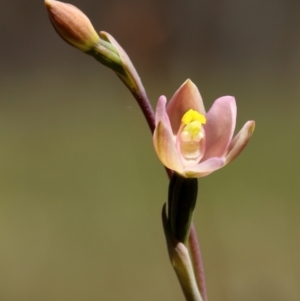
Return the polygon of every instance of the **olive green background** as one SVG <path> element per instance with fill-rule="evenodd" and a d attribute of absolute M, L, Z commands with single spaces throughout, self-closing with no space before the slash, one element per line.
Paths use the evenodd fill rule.
<path fill-rule="evenodd" d="M 42 1 L 0 1 L 0 84 L 0 301 L 119 300 L 185 300 L 168 259 L 160 216 L 161 208 L 167 197 L 168 179 L 154 152 L 150 132 L 138 107 L 128 91 L 111 71 L 62 41 L 51 27 Z M 256 120 L 255 133 L 246 149 L 236 160 L 225 168 L 199 180 L 199 196 L 194 218 L 202 250 L 210 301 L 230 301 L 300 301 L 300 267 L 299 132 L 300 66 L 299 3 L 295 1 L 153 1 L 76 1 L 72 2 L 85 11 L 97 28 L 111 33 L 126 49 L 140 74 L 154 106 L 159 95 L 164 94 L 169 98 L 188 77 L 198 86 L 207 110 L 216 98 L 225 95 L 235 95 L 238 107 L 237 130 L 248 120 Z"/>

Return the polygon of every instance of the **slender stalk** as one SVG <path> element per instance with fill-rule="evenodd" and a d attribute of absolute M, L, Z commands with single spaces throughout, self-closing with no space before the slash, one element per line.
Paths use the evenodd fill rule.
<path fill-rule="evenodd" d="M 207 301 L 208 300 L 207 295 L 206 283 L 205 278 L 204 267 L 201 254 L 200 247 L 198 242 L 197 235 L 194 224 L 192 223 L 190 231 L 189 240 L 190 251 L 191 253 L 193 263 L 194 271 L 196 278 L 197 283 L 203 299 L 203 301 Z"/>
<path fill-rule="evenodd" d="M 144 89 L 141 91 L 131 91 L 132 94 L 138 103 L 145 117 L 152 134 L 153 134 L 155 127 L 155 117 L 153 109 L 149 101 L 146 93 Z"/>

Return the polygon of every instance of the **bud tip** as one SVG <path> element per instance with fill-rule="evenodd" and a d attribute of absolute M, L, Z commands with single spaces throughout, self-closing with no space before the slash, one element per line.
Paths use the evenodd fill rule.
<path fill-rule="evenodd" d="M 44 3 L 47 8 L 51 8 L 53 4 L 54 1 L 52 0 L 44 0 Z"/>

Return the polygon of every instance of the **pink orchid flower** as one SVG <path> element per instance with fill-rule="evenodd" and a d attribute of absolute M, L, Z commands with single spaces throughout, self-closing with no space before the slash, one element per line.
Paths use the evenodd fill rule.
<path fill-rule="evenodd" d="M 231 96 L 224 96 L 217 99 L 213 104 L 210 110 L 206 113 L 201 96 L 196 86 L 191 80 L 187 80 L 176 92 L 171 99 L 168 104 L 165 96 L 161 96 L 158 100 L 155 119 L 156 127 L 153 136 L 154 147 L 159 158 L 166 167 L 185 177 L 202 177 L 207 175 L 224 166 L 237 157 L 247 144 L 254 130 L 255 121 L 247 121 L 238 134 L 232 139 L 235 128 L 237 112 L 235 98 Z"/>

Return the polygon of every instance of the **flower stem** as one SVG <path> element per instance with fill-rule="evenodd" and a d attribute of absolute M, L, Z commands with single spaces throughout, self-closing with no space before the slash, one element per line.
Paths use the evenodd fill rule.
<path fill-rule="evenodd" d="M 201 254 L 200 247 L 198 242 L 196 230 L 193 223 L 192 222 L 191 226 L 189 238 L 189 245 L 193 263 L 194 271 L 199 290 L 200 290 L 203 301 L 207 301 L 208 300 L 207 295 L 206 283 L 205 278 L 204 267 Z"/>
<path fill-rule="evenodd" d="M 155 128 L 155 117 L 154 112 L 151 105 L 149 101 L 146 93 L 144 89 L 141 91 L 131 91 L 132 94 L 136 100 L 140 107 L 145 117 L 149 127 L 151 131 L 151 133 L 153 133 Z"/>

